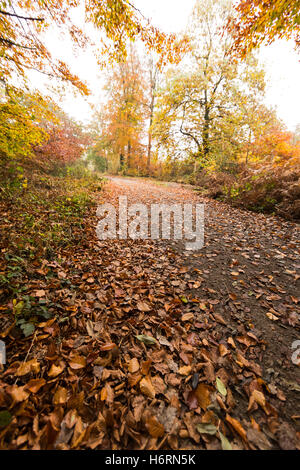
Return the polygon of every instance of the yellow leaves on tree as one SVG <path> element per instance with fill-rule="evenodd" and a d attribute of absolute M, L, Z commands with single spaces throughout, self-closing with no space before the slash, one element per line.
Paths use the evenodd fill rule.
<path fill-rule="evenodd" d="M 300 46 L 300 24 L 299 20 L 300 0 L 242 0 L 236 5 L 234 14 L 228 25 L 229 30 L 233 33 L 235 41 L 234 49 L 237 54 L 241 56 L 246 56 L 249 51 L 262 44 L 270 44 L 276 39 L 284 38 L 289 39 L 294 38 L 298 49 Z"/>
<path fill-rule="evenodd" d="M 84 7 L 85 23 L 91 24 L 97 29 L 105 33 L 105 37 L 98 40 L 102 43 L 101 54 L 105 53 L 110 59 L 120 61 L 127 57 L 127 41 L 138 39 L 143 41 L 148 49 L 155 49 L 161 57 L 161 63 L 177 59 L 182 45 L 181 43 L 176 43 L 174 35 L 166 35 L 151 25 L 149 21 L 127 0 L 66 0 L 50 0 L 46 2 L 42 0 L 17 0 L 14 6 L 8 6 L 6 1 L 0 0 L 0 74 L 2 79 L 6 79 L 14 74 L 25 76 L 26 69 L 34 69 L 48 75 L 60 78 L 71 83 L 84 94 L 88 93 L 87 87 L 76 75 L 72 74 L 69 68 L 62 60 L 54 58 L 46 44 L 43 33 L 49 29 L 62 37 L 70 37 L 75 47 L 80 48 L 91 46 L 91 42 L 82 29 L 76 26 L 72 20 L 72 13 Z"/>
<path fill-rule="evenodd" d="M 64 40 L 70 39 L 76 50 L 89 47 L 94 49 L 100 63 L 114 60 L 121 61 L 127 57 L 127 44 L 129 40 L 139 39 L 145 43 L 147 49 L 154 49 L 160 56 L 161 65 L 170 60 L 177 61 L 182 44 L 175 41 L 175 36 L 164 34 L 150 24 L 136 8 L 127 0 L 48 0 L 16 0 L 13 5 L 3 0 L 0 0 L 0 81 L 3 87 L 0 105 L 0 152 L 4 157 L 27 156 L 31 153 L 32 147 L 40 145 L 46 136 L 46 132 L 39 124 L 44 110 L 44 118 L 48 119 L 49 108 L 41 103 L 40 97 L 33 101 L 26 88 L 28 71 L 35 70 L 47 76 L 61 80 L 72 85 L 83 95 L 87 95 L 90 91 L 78 76 L 73 74 L 67 64 L 61 60 L 59 52 L 52 55 L 47 45 L 45 32 L 49 31 Z M 104 34 L 99 37 L 100 52 L 83 31 L 87 23 Z M 81 13 L 85 23 L 82 28 L 75 25 L 72 18 L 75 10 Z M 19 90 L 11 88 L 13 83 L 21 83 Z M 131 150 L 129 145 L 129 155 Z"/>

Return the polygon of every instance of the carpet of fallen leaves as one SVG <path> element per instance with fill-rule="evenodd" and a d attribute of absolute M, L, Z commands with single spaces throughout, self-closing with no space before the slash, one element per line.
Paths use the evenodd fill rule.
<path fill-rule="evenodd" d="M 25 338 L 11 330 L 4 335 L 7 346 L 7 365 L 0 371 L 0 449 L 299 449 L 299 418 L 300 367 L 292 362 L 292 343 L 300 338 L 300 321 L 297 291 L 299 279 L 299 227 L 292 223 L 235 209 L 211 200 L 200 200 L 190 188 L 174 184 L 160 184 L 148 181 L 112 177 L 99 195 L 99 204 L 112 201 L 117 207 L 119 195 L 127 195 L 129 202 L 206 202 L 205 247 L 197 252 L 186 252 L 179 242 L 118 240 L 98 241 L 95 231 L 97 221 L 95 208 L 91 209 L 77 243 L 60 249 L 60 261 L 43 260 L 41 264 L 32 265 L 24 280 L 27 292 L 51 306 L 52 318 L 37 325 L 34 334 Z M 13 305 L 7 304 L 1 310 L 13 309 Z"/>

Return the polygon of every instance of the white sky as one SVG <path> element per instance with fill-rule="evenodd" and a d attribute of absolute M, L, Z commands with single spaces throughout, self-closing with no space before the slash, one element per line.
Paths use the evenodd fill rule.
<path fill-rule="evenodd" d="M 287 126 L 290 130 L 294 130 L 296 125 L 300 123 L 300 57 L 294 50 L 294 42 L 278 41 L 272 45 L 261 49 L 259 56 L 261 62 L 265 64 L 267 85 L 266 94 L 266 104 L 276 108 L 278 116 Z M 103 92 L 104 72 L 100 70 L 94 57 L 88 51 L 77 56 L 71 55 L 70 46 L 52 33 L 47 40 L 50 50 L 71 65 L 72 72 L 77 73 L 81 79 L 86 81 L 93 93 L 87 99 L 70 95 L 62 99 L 60 103 L 67 113 L 78 120 L 84 122 L 89 122 L 93 112 L 89 103 L 100 103 Z M 195 0 L 134 0 L 135 6 L 139 8 L 146 17 L 151 18 L 154 25 L 159 27 L 166 32 L 179 32 L 185 29 L 188 18 L 192 10 Z M 31 73 L 31 80 L 33 85 L 41 88 L 41 77 L 36 73 Z"/>

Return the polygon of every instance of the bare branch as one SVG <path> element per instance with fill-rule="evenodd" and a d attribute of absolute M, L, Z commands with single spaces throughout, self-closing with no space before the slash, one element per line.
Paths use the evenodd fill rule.
<path fill-rule="evenodd" d="M 18 17 L 16 18 L 26 20 L 33 21 L 44 21 L 44 18 L 31 17 L 27 17 L 13 13 L 1 10 L 0 9 L 0 14 L 7 16 Z"/>
<path fill-rule="evenodd" d="M 7 44 L 9 46 L 14 47 L 12 46 L 19 47 L 25 49 L 32 50 L 36 50 L 36 49 L 31 47 L 19 44 L 12 41 L 11 40 L 0 37 L 0 42 Z"/>

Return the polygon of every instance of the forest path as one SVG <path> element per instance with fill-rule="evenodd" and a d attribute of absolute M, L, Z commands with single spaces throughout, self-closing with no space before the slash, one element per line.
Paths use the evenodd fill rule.
<path fill-rule="evenodd" d="M 215 201 L 200 198 L 189 186 L 134 178 L 109 177 L 99 195 L 98 206 L 108 203 L 118 208 L 120 196 L 127 196 L 128 205 L 142 203 L 148 206 L 154 203 L 205 203 L 205 237 L 203 249 L 196 251 L 185 251 L 185 243 L 172 240 L 99 240 L 95 231 L 100 221 L 93 204 L 81 223 L 73 227 L 73 242 L 59 247 L 53 259 L 30 265 L 24 280 L 24 292 L 48 306 L 51 318 L 37 323 L 35 333 L 25 339 L 16 330 L 6 336 L 8 362 L 6 368 L 0 370 L 0 422 L 11 413 L 11 421 L 0 432 L 0 448 L 7 449 L 165 449 L 218 449 L 231 447 L 235 449 L 299 449 L 299 417 L 300 367 L 296 365 L 299 349 L 292 349 L 293 343 L 300 340 L 299 305 L 299 226 L 274 218 L 239 210 Z M 5 319 L 13 317 L 5 306 Z"/>
<path fill-rule="evenodd" d="M 192 366 L 190 384 L 193 378 L 192 372 L 200 371 L 200 381 L 212 385 L 212 376 L 203 374 L 205 360 L 216 362 L 214 374 L 219 376 L 232 391 L 233 395 L 238 394 L 237 404 L 238 420 L 250 420 L 242 403 L 246 396 L 250 397 L 254 390 L 267 393 L 266 401 L 277 409 L 283 420 L 296 423 L 291 418 L 299 415 L 300 368 L 292 362 L 293 343 L 300 339 L 299 280 L 299 226 L 276 218 L 237 209 L 216 201 L 200 198 L 189 186 L 142 179 L 111 177 L 108 186 L 109 200 L 114 199 L 115 206 L 120 195 L 127 196 L 129 204 L 141 202 L 147 205 L 154 203 L 205 203 L 205 246 L 200 251 L 185 251 L 183 242 L 151 241 L 121 241 L 131 253 L 133 265 L 137 267 L 143 279 L 147 278 L 144 296 L 147 302 L 157 295 L 157 285 L 163 284 L 166 297 L 158 302 L 166 304 L 184 296 L 185 302 L 175 306 L 182 314 L 180 326 L 185 332 L 174 349 L 181 359 L 178 366 Z M 187 339 L 196 333 L 201 339 L 198 351 L 190 352 Z M 236 361 L 241 368 L 238 374 L 233 372 L 231 362 L 241 353 L 248 360 Z M 151 330 L 151 324 L 144 324 L 144 333 Z M 265 409 L 269 422 L 273 413 Z M 139 259 L 141 255 L 146 257 L 141 265 Z M 216 350 L 210 355 L 209 351 L 211 347 Z M 252 370 L 247 361 L 253 361 Z M 185 399 L 191 404 L 186 391 Z M 146 256 L 151 246 L 151 256 Z M 148 314 L 144 313 L 146 323 Z M 202 351 L 204 345 L 208 352 Z"/>

